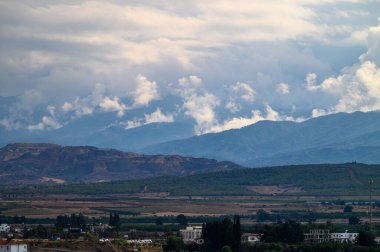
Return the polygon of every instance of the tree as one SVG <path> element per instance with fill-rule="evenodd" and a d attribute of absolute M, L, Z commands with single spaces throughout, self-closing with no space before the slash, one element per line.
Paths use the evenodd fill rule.
<path fill-rule="evenodd" d="M 59 229 L 68 228 L 69 226 L 70 220 L 68 216 L 66 215 L 59 215 L 58 217 L 57 215 L 56 222 L 56 228 Z"/>
<path fill-rule="evenodd" d="M 230 247 L 227 245 L 226 245 L 222 247 L 221 252 L 232 252 Z"/>
<path fill-rule="evenodd" d="M 228 218 L 226 218 L 221 221 L 217 221 L 206 223 L 202 231 L 202 237 L 205 243 L 204 243 L 205 251 L 209 251 L 220 250 L 223 246 L 227 245 L 233 248 L 234 244 L 233 227 L 233 222 Z"/>
<path fill-rule="evenodd" d="M 114 220 L 113 214 L 114 213 L 110 212 L 109 217 L 109 225 L 112 226 L 113 226 Z"/>
<path fill-rule="evenodd" d="M 363 246 L 372 246 L 376 245 L 375 239 L 375 235 L 372 232 L 368 231 L 360 231 L 357 238 L 357 244 Z"/>
<path fill-rule="evenodd" d="M 166 251 L 180 251 L 183 247 L 183 242 L 181 238 L 176 236 L 169 236 L 167 240 Z"/>
<path fill-rule="evenodd" d="M 356 225 L 360 224 L 360 219 L 359 218 L 355 216 L 351 216 L 350 218 L 349 216 L 349 225 Z"/>
<path fill-rule="evenodd" d="M 86 224 L 87 222 L 85 216 L 81 213 L 80 212 L 77 218 L 77 224 L 79 228 L 84 229 L 86 228 Z"/>
<path fill-rule="evenodd" d="M 176 217 L 176 221 L 178 222 L 181 227 L 186 227 L 188 223 L 187 217 L 185 215 L 181 214 Z"/>
<path fill-rule="evenodd" d="M 114 217 L 114 225 L 118 230 L 119 228 L 121 223 L 120 222 L 120 218 L 119 214 L 115 214 Z"/>
<path fill-rule="evenodd" d="M 344 213 L 351 213 L 353 209 L 354 208 L 350 205 L 346 205 L 343 210 Z"/>
<path fill-rule="evenodd" d="M 156 220 L 156 225 L 160 226 L 163 225 L 163 221 L 161 217 L 158 217 Z"/>
<path fill-rule="evenodd" d="M 304 238 L 302 229 L 300 224 L 295 222 L 296 221 L 288 220 L 283 223 L 281 223 L 274 225 L 269 226 L 269 225 L 264 226 L 264 230 L 262 231 L 263 235 L 262 240 L 266 242 L 274 242 L 293 243 L 302 242 Z"/>
<path fill-rule="evenodd" d="M 235 215 L 233 219 L 233 231 L 232 229 L 233 235 L 233 241 L 234 239 L 233 245 L 234 251 L 240 251 L 241 239 L 241 234 L 242 236 L 241 230 L 240 217 L 237 215 Z"/>
<path fill-rule="evenodd" d="M 121 222 L 120 224 L 120 219 L 119 214 L 116 214 L 110 213 L 109 220 L 109 225 L 116 228 L 118 230 L 120 226 Z"/>
<path fill-rule="evenodd" d="M 256 221 L 258 222 L 262 222 L 270 219 L 270 214 L 264 210 L 263 209 L 259 209 L 256 213 Z"/>

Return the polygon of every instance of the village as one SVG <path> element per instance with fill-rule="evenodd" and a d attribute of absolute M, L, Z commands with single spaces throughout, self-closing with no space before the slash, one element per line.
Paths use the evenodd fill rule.
<path fill-rule="evenodd" d="M 181 228 L 176 231 L 168 230 L 164 232 L 154 231 L 144 231 L 135 229 L 125 230 L 120 230 L 120 220 L 118 214 L 111 214 L 109 223 L 86 224 L 81 222 L 83 215 L 72 215 L 70 220 L 79 223 L 72 228 L 69 218 L 64 226 L 66 216 L 58 216 L 56 226 L 18 223 L 20 224 L 0 224 L 0 252 L 57 251 L 173 251 L 217 251 L 205 249 L 209 245 L 218 247 L 217 243 L 223 244 L 224 241 L 228 247 L 235 247 L 235 251 L 256 251 L 251 249 L 260 244 L 278 242 L 282 240 L 271 240 L 272 234 L 267 231 L 275 229 L 263 229 L 265 233 L 250 233 L 241 231 L 240 217 L 234 216 L 233 223 L 228 217 L 219 222 L 215 221 L 211 223 L 187 223 L 185 216 L 181 215 L 178 219 Z M 340 244 L 358 244 L 359 233 L 346 231 L 342 233 L 334 232 L 326 228 L 320 229 L 313 228 L 303 233 L 300 224 L 292 221 L 286 221 L 281 224 L 271 224 L 277 228 L 288 228 L 289 237 L 298 235 L 297 240 L 289 240 L 290 243 L 321 244 L 331 243 Z M 373 238 L 376 243 L 380 242 L 380 238 Z M 216 235 L 219 240 L 213 240 Z M 237 236 L 238 242 L 234 242 Z M 231 238 L 231 242 L 227 241 Z"/>

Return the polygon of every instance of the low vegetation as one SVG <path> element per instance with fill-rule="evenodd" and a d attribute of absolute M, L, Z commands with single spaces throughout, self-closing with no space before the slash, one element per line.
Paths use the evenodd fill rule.
<path fill-rule="evenodd" d="M 3 190 L 3 194 L 65 194 L 69 193 L 93 195 L 98 194 L 152 192 L 167 192 L 171 195 L 185 195 L 189 196 L 204 195 L 249 195 L 270 194 L 272 189 L 273 190 L 273 194 L 290 195 L 338 196 L 341 195 L 368 195 L 368 179 L 373 178 L 373 195 L 380 194 L 380 165 L 369 165 L 354 163 L 340 164 L 302 165 L 263 168 L 257 169 L 245 169 L 199 174 L 183 177 L 158 177 L 145 179 L 100 183 L 68 185 L 31 187 L 15 190 Z M 263 192 L 252 190 L 253 185 L 263 187 L 268 186 L 268 190 Z M 273 189 L 276 186 L 282 190 Z"/>

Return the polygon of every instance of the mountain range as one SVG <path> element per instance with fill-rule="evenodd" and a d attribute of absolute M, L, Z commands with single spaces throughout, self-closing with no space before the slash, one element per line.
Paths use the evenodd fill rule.
<path fill-rule="evenodd" d="M 0 149 L 0 185 L 5 186 L 47 184 L 53 184 L 82 183 L 144 178 L 158 176 L 182 176 L 205 172 L 229 170 L 234 169 L 241 169 L 241 166 L 228 162 L 220 162 L 210 159 L 173 156 L 154 155 L 152 156 L 120 151 L 113 149 L 102 149 L 88 146 L 64 147 L 57 145 L 45 143 L 12 143 Z"/>
<path fill-rule="evenodd" d="M 68 146 L 95 146 L 99 148 L 110 148 L 151 155 L 177 155 L 216 159 L 221 161 L 226 160 L 248 167 L 259 167 L 279 165 L 302 164 L 359 162 L 371 164 L 380 162 L 380 111 L 372 112 L 338 113 L 310 119 L 303 122 L 281 121 L 260 121 L 256 123 L 242 128 L 195 136 L 192 122 L 184 120 L 170 123 L 152 123 L 133 128 L 126 129 L 126 125 L 116 124 L 106 124 L 111 120 L 109 112 L 76 119 L 58 129 L 39 131 L 20 130 L 10 131 L 0 127 L 0 144 L 4 145 L 14 142 L 46 142 Z"/>
<path fill-rule="evenodd" d="M 228 160 L 249 167 L 257 167 L 277 165 L 323 163 L 342 163 L 355 161 L 365 163 L 380 163 L 380 112 L 369 112 L 341 113 L 318 117 L 300 123 L 287 121 L 276 122 L 272 121 L 263 121 L 238 129 L 192 137 L 187 139 L 171 141 L 143 148 L 139 152 L 151 154 L 172 154 L 200 157 L 214 158 L 218 160 Z"/>

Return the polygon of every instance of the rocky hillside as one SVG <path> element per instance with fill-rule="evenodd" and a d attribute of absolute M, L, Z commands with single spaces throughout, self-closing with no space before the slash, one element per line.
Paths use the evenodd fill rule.
<path fill-rule="evenodd" d="M 146 155 L 124 152 L 113 149 L 101 149 L 94 147 L 84 146 L 76 147 L 68 146 L 64 147 L 57 145 L 42 143 L 12 143 L 0 149 L 0 185 L 21 185 L 44 184 L 94 182 L 143 178 L 157 176 L 182 176 L 202 172 L 218 171 L 236 169 L 243 168 L 231 162 L 219 162 L 212 159 L 157 155 Z"/>

